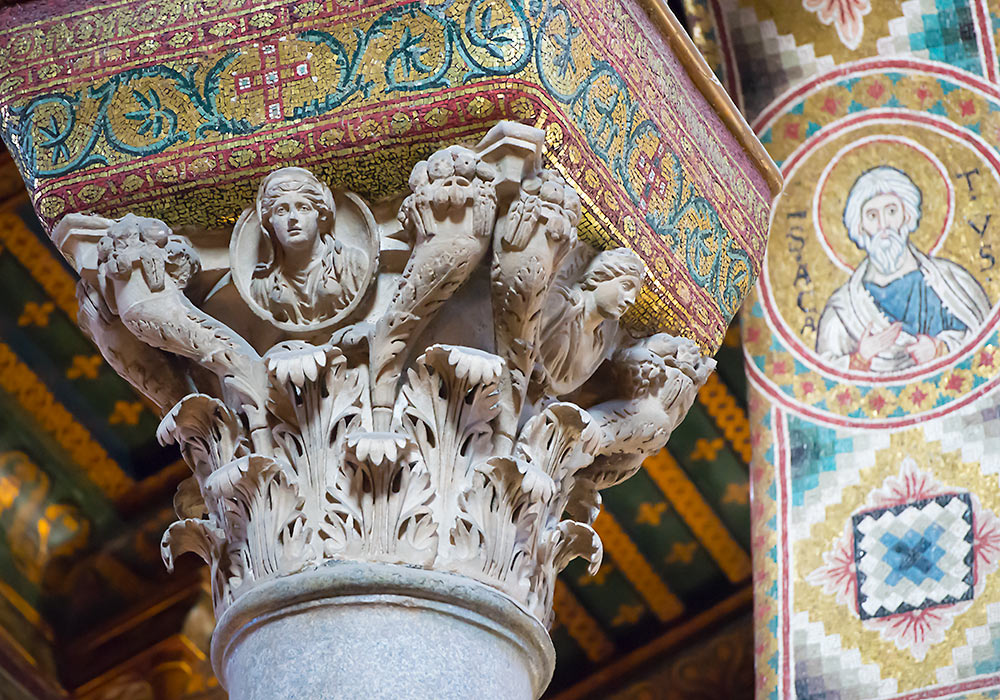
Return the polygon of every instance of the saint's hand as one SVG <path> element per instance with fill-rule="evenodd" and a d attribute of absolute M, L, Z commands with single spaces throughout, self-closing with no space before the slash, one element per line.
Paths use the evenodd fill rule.
<path fill-rule="evenodd" d="M 874 330 L 874 323 L 869 324 L 859 342 L 857 353 L 866 363 L 870 363 L 875 356 L 892 348 L 895 344 L 902 330 L 902 323 L 895 322 L 882 330 Z"/>
<path fill-rule="evenodd" d="M 906 348 L 908 353 L 913 359 L 915 364 L 922 364 L 933 360 L 939 353 L 939 341 L 929 335 L 923 334 L 918 334 L 915 341 Z"/>

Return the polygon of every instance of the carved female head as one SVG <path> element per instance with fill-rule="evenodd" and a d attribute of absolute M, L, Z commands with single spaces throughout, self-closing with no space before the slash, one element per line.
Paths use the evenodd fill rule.
<path fill-rule="evenodd" d="M 607 319 L 619 319 L 635 301 L 644 276 L 644 266 L 639 257 L 633 252 L 623 247 L 599 253 L 590 264 L 584 274 L 580 284 L 582 290 L 591 292 L 594 296 L 597 311 Z"/>
<path fill-rule="evenodd" d="M 285 331 L 313 331 L 339 323 L 359 305 L 376 273 L 378 258 L 378 239 L 376 223 L 367 204 L 353 192 L 340 191 L 335 195 L 328 186 L 306 169 L 286 166 L 267 175 L 260 184 L 254 205 L 244 211 L 234 228 L 230 243 L 230 261 L 233 283 L 256 316 Z"/>
<path fill-rule="evenodd" d="M 257 201 L 257 211 L 262 226 L 270 239 L 274 253 L 273 264 L 280 265 L 286 256 L 296 257 L 296 254 L 307 254 L 316 249 L 321 237 L 332 236 L 335 213 L 335 203 L 330 189 L 307 170 L 295 167 L 288 167 L 276 171 L 265 177 L 260 186 Z"/>

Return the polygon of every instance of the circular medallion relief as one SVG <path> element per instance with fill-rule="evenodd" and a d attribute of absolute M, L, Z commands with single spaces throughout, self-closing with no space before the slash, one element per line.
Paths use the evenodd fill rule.
<path fill-rule="evenodd" d="M 260 186 L 255 207 L 245 210 L 235 226 L 230 245 L 230 257 L 233 280 L 241 296 L 254 314 L 282 330 L 293 332 L 310 332 L 332 327 L 344 320 L 359 306 L 374 276 L 378 263 L 378 240 L 376 224 L 369 208 L 358 196 L 348 192 L 334 193 L 307 170 L 291 167 L 278 170 L 265 177 Z"/>

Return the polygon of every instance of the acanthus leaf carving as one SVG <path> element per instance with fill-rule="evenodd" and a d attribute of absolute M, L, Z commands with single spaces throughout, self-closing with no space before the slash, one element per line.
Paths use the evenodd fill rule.
<path fill-rule="evenodd" d="M 469 485 L 457 498 L 460 514 L 449 536 L 457 554 L 449 569 L 477 579 L 488 581 L 517 599 L 524 599 L 528 592 L 530 564 L 530 543 L 525 536 L 539 520 L 543 506 L 540 499 L 549 496 L 554 489 L 550 478 L 539 469 L 510 457 L 492 457 L 477 466 Z"/>
<path fill-rule="evenodd" d="M 183 553 L 193 552 L 209 565 L 214 604 L 216 609 L 221 611 L 232 599 L 228 578 L 223 572 L 222 567 L 226 559 L 227 539 L 227 532 L 211 518 L 185 518 L 171 524 L 163 535 L 161 542 L 161 556 L 169 572 L 173 572 L 175 558 Z"/>
<path fill-rule="evenodd" d="M 400 393 L 396 405 L 394 424 L 398 432 L 408 435 L 416 447 L 429 473 L 436 496 L 435 503 L 436 517 L 443 535 L 449 532 L 456 515 L 456 496 L 467 484 L 476 460 L 491 453 L 496 421 L 500 412 L 497 390 L 504 363 L 495 355 L 470 348 L 434 344 L 416 360 Z M 447 538 L 443 538 L 439 558 L 447 558 Z"/>
<path fill-rule="evenodd" d="M 553 537 L 553 566 L 557 571 L 563 569 L 573 558 L 582 557 L 588 560 L 588 572 L 592 575 L 596 574 L 600 566 L 603 556 L 603 546 L 599 537 L 596 532 L 590 525 L 570 520 L 561 521 Z"/>
<path fill-rule="evenodd" d="M 305 169 L 285 168 L 266 178 L 230 240 L 228 267 L 220 263 L 219 244 L 200 241 L 197 231 L 179 237 L 162 222 L 131 216 L 115 221 L 73 214 L 57 227 L 57 243 L 81 273 L 81 321 L 112 366 L 161 407 L 160 441 L 178 443 L 194 475 L 180 484 L 174 506 L 180 520 L 165 533 L 161 549 L 168 568 L 185 549 L 209 561 L 217 613 L 259 583 L 335 560 L 375 561 L 436 569 L 471 577 L 505 592 L 540 620 L 549 622 L 556 574 L 574 557 L 584 557 L 594 571 L 603 553 L 593 524 L 600 507 L 600 490 L 631 475 L 647 456 L 663 446 L 713 366 L 690 341 L 663 334 L 635 339 L 618 322 L 634 301 L 646 272 L 637 256 L 627 249 L 599 251 L 577 240 L 580 198 L 560 175 L 540 168 L 542 131 L 502 122 L 478 147 L 449 146 L 415 166 L 397 212 L 387 203 L 371 209 L 354 194 L 332 190 Z"/>
<path fill-rule="evenodd" d="M 390 303 L 376 323 L 371 344 L 373 403 L 376 430 L 388 430 L 397 384 L 412 345 L 443 304 L 466 282 L 484 255 L 491 239 L 496 210 L 495 169 L 470 149 L 453 146 L 436 153 L 428 160 L 417 164 L 408 180 L 412 193 L 404 200 L 398 218 L 415 239 L 415 246 Z"/>
<path fill-rule="evenodd" d="M 240 587 L 284 573 L 292 573 L 302 567 L 312 533 L 306 524 L 301 508 L 304 501 L 289 467 L 275 459 L 258 455 L 250 455 L 231 462 L 212 473 L 204 486 L 208 499 L 216 504 L 215 509 L 227 535 L 227 551 L 229 562 L 230 587 L 234 595 L 239 593 Z"/>
<path fill-rule="evenodd" d="M 349 438 L 343 466 L 337 473 L 327 495 L 330 505 L 326 520 L 330 550 L 346 558 L 394 563 L 409 563 L 428 566 L 433 560 L 437 535 L 430 504 L 434 495 L 429 476 L 412 444 L 407 438 L 389 433 L 360 433 Z"/>
<path fill-rule="evenodd" d="M 175 557 L 181 553 L 194 552 L 204 561 L 209 564 L 219 560 L 219 553 L 226 541 L 226 533 L 209 520 L 200 518 L 185 518 L 172 524 L 165 533 L 162 539 L 161 546 L 164 561 L 169 571 L 173 571 Z"/>
<path fill-rule="evenodd" d="M 196 477 L 192 476 L 181 481 L 174 496 L 173 503 L 175 514 L 180 518 L 204 518 L 208 513 L 207 505 L 201 492 L 201 487 Z"/>
<path fill-rule="evenodd" d="M 161 444 L 177 443 L 185 459 L 192 469 L 202 487 L 211 473 L 234 460 L 241 449 L 241 430 L 238 418 L 223 401 L 204 394 L 190 394 L 179 401 L 162 419 L 157 431 L 157 437 Z"/>
<path fill-rule="evenodd" d="M 303 508 L 308 522 L 322 523 L 325 513 L 330 464 L 338 464 L 344 461 L 346 439 L 350 430 L 366 427 L 364 420 L 367 404 L 367 374 L 364 368 L 351 367 L 345 354 L 338 348 L 329 344 L 319 347 L 300 341 L 286 341 L 275 346 L 265 356 L 271 384 L 270 409 L 278 420 L 272 431 L 278 449 L 292 467 L 301 486 L 305 500 Z M 323 555 L 321 538 L 325 530 L 320 524 L 317 531 L 318 537 L 313 539 L 314 556 L 318 561 Z"/>
<path fill-rule="evenodd" d="M 571 547 L 574 541 L 565 540 L 565 532 L 575 533 L 581 528 L 590 530 L 589 524 L 562 519 L 573 493 L 577 472 L 591 464 L 593 451 L 599 442 L 599 430 L 588 413 L 577 406 L 566 402 L 558 402 L 550 405 L 526 423 L 519 436 L 515 452 L 523 462 L 534 466 L 548 477 L 552 486 L 547 498 L 538 499 L 542 507 L 531 535 L 532 547 L 531 552 L 532 568 L 528 576 L 530 583 L 527 601 L 535 615 L 546 621 L 551 607 L 555 576 L 574 556 L 583 555 L 590 559 L 592 567 L 600 565 L 600 547 L 593 551 Z"/>

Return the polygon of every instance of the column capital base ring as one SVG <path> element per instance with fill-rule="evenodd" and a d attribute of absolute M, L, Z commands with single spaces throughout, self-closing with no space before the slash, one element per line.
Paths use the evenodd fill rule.
<path fill-rule="evenodd" d="M 553 676 L 555 649 L 544 627 L 518 603 L 500 591 L 463 576 L 391 564 L 376 563 L 330 562 L 317 568 L 263 582 L 237 600 L 221 615 L 212 639 L 211 658 L 217 676 L 228 691 L 247 700 L 280 697 L 368 700 L 387 698 L 440 699 L 490 697 L 524 700 L 540 696 Z M 401 687 L 387 686 L 385 670 L 389 663 L 407 670 L 396 675 Z M 378 684 L 365 682 L 368 675 L 379 676 Z M 328 655 L 328 661 L 316 663 L 315 655 Z"/>

